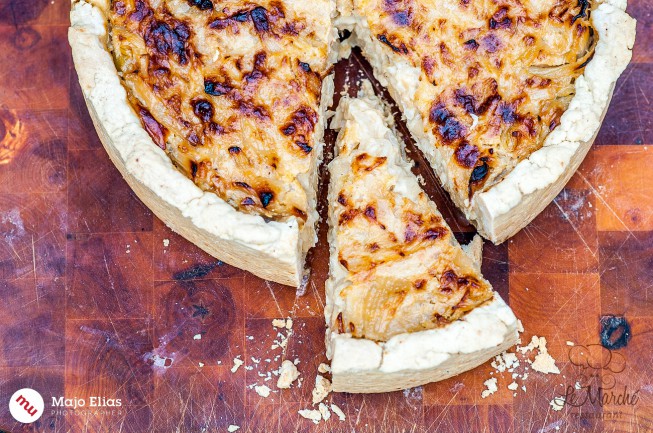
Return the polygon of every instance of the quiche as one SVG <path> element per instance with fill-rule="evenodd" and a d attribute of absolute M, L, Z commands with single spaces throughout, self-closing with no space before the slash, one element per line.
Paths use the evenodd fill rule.
<path fill-rule="evenodd" d="M 345 48 L 358 44 L 372 64 L 379 82 L 386 85 L 404 114 L 408 128 L 455 203 L 486 238 L 501 243 L 534 218 L 561 189 L 583 159 L 598 130 L 616 80 L 630 60 L 636 24 L 625 12 L 625 0 L 547 0 L 543 1 L 465 0 L 318 0 L 310 2 L 271 0 L 72 0 L 69 39 L 82 90 L 98 133 L 112 160 L 141 200 L 174 230 L 219 259 L 279 283 L 297 286 L 302 280 L 305 254 L 316 242 L 316 175 L 322 156 L 325 113 L 333 98 L 332 66 Z M 345 30 L 353 30 L 353 36 L 346 40 Z"/>
<path fill-rule="evenodd" d="M 375 75 L 388 89 L 403 112 L 412 135 L 453 200 L 484 237 L 499 244 L 529 223 L 557 195 L 583 159 L 597 133 L 608 105 L 615 82 L 630 60 L 635 34 L 635 21 L 624 12 L 626 2 L 622 0 L 396 0 L 343 0 L 340 4 L 340 26 L 354 31 L 353 44 L 358 45 L 373 66 Z"/>
<path fill-rule="evenodd" d="M 74 0 L 69 37 L 80 82 L 91 113 L 109 155 L 142 200 L 167 224 L 214 256 L 270 280 L 296 286 L 301 282 L 305 255 L 315 242 L 317 168 L 322 157 L 324 112 L 331 103 L 333 89 L 332 68 L 337 32 L 333 26 L 335 0 L 318 0 L 314 2 L 177 0 Z"/>
<path fill-rule="evenodd" d="M 474 367 L 514 345 L 518 339 L 516 317 L 481 274 L 479 260 L 463 250 L 434 204 L 425 194 L 402 154 L 403 148 L 395 133 L 387 126 L 380 101 L 368 94 L 357 99 L 344 99 L 340 104 L 332 127 L 340 129 L 335 151 L 337 155 L 330 164 L 329 209 L 330 275 L 326 285 L 327 354 L 332 359 L 333 390 L 350 392 L 381 392 L 398 390 L 446 378 Z"/>

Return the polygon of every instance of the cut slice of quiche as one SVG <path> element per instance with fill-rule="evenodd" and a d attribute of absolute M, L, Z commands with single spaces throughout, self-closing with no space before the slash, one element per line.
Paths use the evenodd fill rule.
<path fill-rule="evenodd" d="M 69 37 L 84 96 L 105 148 L 136 194 L 170 227 L 218 258 L 267 279 L 296 286 L 300 283 L 306 253 L 315 243 L 317 169 L 322 153 L 323 113 L 330 104 L 333 87 L 331 72 L 337 33 L 332 23 L 336 8 L 335 0 L 317 0 L 310 2 L 265 0 L 253 2 L 240 0 L 73 0 Z"/>
<path fill-rule="evenodd" d="M 626 0 L 530 0 L 518 2 L 498 0 L 341 0 L 339 4 L 341 26 L 354 30 L 353 45 L 359 45 L 374 68 L 375 77 L 388 89 L 405 115 L 407 126 L 453 200 L 485 237 L 497 243 L 510 237 L 531 221 L 561 190 L 585 156 L 597 133 L 610 100 L 614 83 L 630 61 L 635 35 L 635 21 L 625 13 Z"/>
<path fill-rule="evenodd" d="M 329 192 L 330 256 L 330 275 L 326 285 L 327 354 L 332 360 L 333 390 L 350 392 L 383 392 L 407 388 L 449 377 L 474 367 L 517 343 L 517 321 L 511 310 L 481 275 L 479 260 L 463 250 L 434 204 L 421 189 L 402 153 L 403 148 L 393 131 L 386 124 L 379 99 L 370 96 L 357 99 L 345 99 L 341 102 L 332 126 L 340 130 L 336 147 L 337 156 L 329 165 L 331 180 Z"/>

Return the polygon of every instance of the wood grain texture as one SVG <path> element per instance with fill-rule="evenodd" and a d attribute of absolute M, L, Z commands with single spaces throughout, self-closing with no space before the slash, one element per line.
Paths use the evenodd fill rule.
<path fill-rule="evenodd" d="M 632 0 L 629 10 L 639 21 L 634 61 L 617 84 L 612 104 L 594 147 L 576 175 L 543 214 L 510 241 L 500 246 L 485 245 L 483 272 L 525 323 L 524 343 L 534 334 L 544 336 L 562 374 L 549 376 L 532 371 L 513 397 L 511 373 L 496 373 L 489 364 L 446 381 L 402 392 L 377 395 L 334 394 L 328 399 L 342 408 L 348 418 L 315 425 L 296 414 L 310 405 L 312 384 L 319 363 L 325 361 L 322 312 L 328 252 L 325 226 L 320 227 L 320 244 L 309 256 L 312 272 L 305 294 L 260 279 L 214 259 L 165 227 L 132 193 L 102 148 L 84 105 L 66 43 L 68 1 L 0 1 L 0 154 L 0 425 L 0 430 L 11 432 L 223 432 L 232 423 L 245 432 L 543 432 L 653 432 L 653 307 L 650 294 L 653 277 L 653 209 L 649 159 L 653 142 L 653 58 L 651 0 Z M 45 397 L 47 410 L 52 396 L 120 398 L 125 404 L 119 412 L 47 411 L 37 423 L 25 427 L 12 420 L 6 404 L 13 391 L 25 387 L 35 388 Z M 586 378 L 567 341 L 586 346 L 600 343 L 601 316 L 624 315 L 633 335 L 626 346 L 613 351 L 613 358 L 623 357 L 623 370 L 617 373 L 605 368 Z M 617 391 L 639 392 L 636 405 L 587 403 L 553 412 L 549 402 L 582 379 L 594 389 L 602 382 Z M 426 183 L 426 188 L 460 239 L 469 240 L 474 230 L 453 207 L 424 160 L 409 141 L 408 152 Z M 299 359 L 302 387 L 280 391 L 264 377 L 285 359 Z M 338 89 L 371 73 L 358 53 L 336 67 Z M 286 350 L 271 348 L 280 338 L 270 319 L 293 316 L 295 323 Z M 484 381 L 497 376 L 500 391 L 483 400 Z M 269 398 L 260 398 L 251 386 L 266 383 L 273 391 Z M 232 359 L 239 354 L 248 367 L 231 374 Z"/>

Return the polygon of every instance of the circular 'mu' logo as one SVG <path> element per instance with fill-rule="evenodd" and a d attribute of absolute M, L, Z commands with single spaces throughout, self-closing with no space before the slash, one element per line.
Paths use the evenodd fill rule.
<path fill-rule="evenodd" d="M 25 424 L 34 422 L 40 418 L 44 411 L 44 401 L 41 395 L 35 390 L 28 388 L 24 388 L 15 392 L 12 396 L 9 402 L 9 410 L 14 419 Z"/>

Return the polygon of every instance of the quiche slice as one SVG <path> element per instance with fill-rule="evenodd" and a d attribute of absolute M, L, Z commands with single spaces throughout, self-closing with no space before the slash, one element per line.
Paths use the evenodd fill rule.
<path fill-rule="evenodd" d="M 443 379 L 473 368 L 515 344 L 518 340 L 517 321 L 510 309 L 480 273 L 480 260 L 462 249 L 434 204 L 421 189 L 402 153 L 402 147 L 394 132 L 385 123 L 380 101 L 374 97 L 367 96 L 357 99 L 344 99 L 340 104 L 332 126 L 340 130 L 336 147 L 337 156 L 330 164 L 329 210 L 330 274 L 326 286 L 327 355 L 332 359 L 333 390 L 349 392 L 383 392 L 403 389 Z"/>
<path fill-rule="evenodd" d="M 317 169 L 322 157 L 323 113 L 330 104 L 333 90 L 332 68 L 337 32 L 333 25 L 336 0 L 317 0 L 310 2 L 269 0 L 73 0 L 69 38 L 82 90 L 100 138 L 113 161 L 140 199 L 172 228 L 209 253 L 233 265 L 270 280 L 297 286 L 301 281 L 306 251 L 315 244 Z"/>
<path fill-rule="evenodd" d="M 360 45 L 381 84 L 386 86 L 404 114 L 408 128 L 455 203 L 486 238 L 498 243 L 513 235 L 539 214 L 561 190 L 585 156 L 598 131 L 609 103 L 615 82 L 630 61 L 635 35 L 635 21 L 625 13 L 626 0 L 341 0 L 339 26 L 354 31 L 353 45 Z"/>

